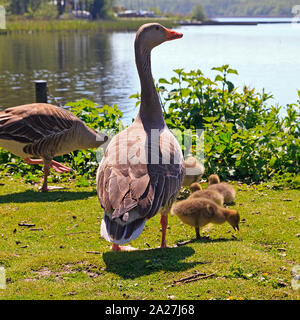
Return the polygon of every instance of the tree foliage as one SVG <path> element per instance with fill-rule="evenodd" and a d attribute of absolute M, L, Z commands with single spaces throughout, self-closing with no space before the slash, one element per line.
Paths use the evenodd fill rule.
<path fill-rule="evenodd" d="M 296 103 L 287 105 L 283 114 L 279 113 L 282 107 L 270 105 L 271 95 L 264 92 L 260 93 L 246 86 L 241 90 L 236 88 L 232 79 L 239 73 L 227 65 L 213 68 L 217 73 L 214 79 L 207 78 L 200 70 L 186 72 L 182 69 L 174 70 L 175 74 L 171 79 L 160 78 L 156 86 L 161 99 L 165 121 L 169 128 L 174 130 L 176 136 L 181 135 L 184 142 L 186 134 L 191 140 L 189 150 L 194 154 L 198 155 L 197 129 L 204 129 L 204 164 L 207 175 L 217 173 L 224 179 L 234 179 L 251 183 L 257 183 L 270 180 L 275 177 L 279 184 L 296 188 L 300 188 L 300 125 L 299 121 L 300 91 L 298 91 L 299 99 Z M 107 106 L 100 107 L 91 101 L 81 100 L 74 103 L 68 103 L 69 110 L 92 128 L 101 131 L 108 129 L 113 131 L 105 132 L 111 136 L 123 128 L 122 121 L 122 112 L 115 106 L 111 107 Z M 77 183 L 84 185 L 90 179 L 94 179 L 102 151 L 101 147 L 97 153 L 93 150 L 80 150 L 58 158 L 58 160 L 69 164 L 74 170 L 68 175 L 52 175 L 53 179 L 64 179 L 80 177 Z M 27 165 L 19 158 L 0 148 L 0 174 L 7 174 L 25 177 L 27 182 L 37 182 L 41 173 L 36 167 Z M 140 94 L 131 96 L 140 100 Z M 186 151 L 187 145 L 182 145 L 183 151 Z"/>
<path fill-rule="evenodd" d="M 283 118 L 280 114 L 281 106 L 270 106 L 270 100 L 272 96 L 264 92 L 260 93 L 245 86 L 241 93 L 229 78 L 239 73 L 227 65 L 220 66 L 212 69 L 218 73 L 213 80 L 204 76 L 201 70 L 191 71 L 187 73 L 181 69 L 175 70 L 176 75 L 169 80 L 160 79 L 157 88 L 162 100 L 167 125 L 171 128 L 184 130 L 189 129 L 205 129 L 205 135 L 204 141 L 205 167 L 208 174 L 217 173 L 224 178 L 231 178 L 243 180 L 250 182 L 257 182 L 269 179 L 277 174 L 300 174 L 300 128 L 298 111 L 300 106 L 300 91 L 298 91 L 299 99 L 297 103 L 286 106 L 286 114 Z M 191 150 L 196 151 L 194 145 Z"/>
<path fill-rule="evenodd" d="M 52 0 L 0 0 L 0 5 L 3 4 L 8 9 L 8 13 L 16 15 L 39 16 L 51 17 L 64 14 L 76 8 L 80 10 L 84 9 L 90 12 L 93 19 L 106 18 L 108 15 L 112 5 L 113 1 L 111 0 L 80 0 L 56 1 L 56 7 Z"/>
<path fill-rule="evenodd" d="M 195 6 L 192 11 L 192 18 L 199 21 L 205 21 L 207 17 L 206 16 L 205 10 L 204 9 L 202 5 L 200 4 L 196 6 Z"/>
<path fill-rule="evenodd" d="M 169 13 L 173 14 L 190 15 L 194 7 L 201 5 L 203 6 L 208 17 L 223 16 L 292 16 L 292 7 L 300 3 L 298 0 L 213 0 L 215 1 L 207 0 L 116 0 L 116 4 L 132 9 L 149 9 L 155 6 L 159 7 L 161 12 L 165 14 Z"/>

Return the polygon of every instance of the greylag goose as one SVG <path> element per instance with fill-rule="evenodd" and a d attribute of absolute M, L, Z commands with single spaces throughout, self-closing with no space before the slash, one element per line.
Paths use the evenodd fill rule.
<path fill-rule="evenodd" d="M 193 183 L 199 180 L 199 179 L 204 173 L 205 169 L 203 165 L 194 157 L 191 156 L 184 160 L 184 164 L 186 169 L 186 173 L 183 181 L 182 186 L 189 186 Z"/>
<path fill-rule="evenodd" d="M 195 228 L 196 234 L 196 239 L 201 239 L 199 229 L 209 223 L 218 224 L 222 224 L 227 221 L 235 230 L 239 230 L 239 224 L 240 218 L 239 213 L 235 210 L 226 209 L 219 206 L 211 200 L 203 198 L 190 198 L 178 202 L 173 205 L 171 209 L 171 213 L 177 215 L 182 222 Z"/>
<path fill-rule="evenodd" d="M 209 184 L 206 190 L 213 190 L 218 192 L 222 194 L 224 198 L 224 203 L 227 204 L 233 203 L 235 199 L 236 193 L 234 187 L 224 182 L 220 183 L 220 180 L 218 175 L 214 174 L 209 176 L 208 183 Z"/>
<path fill-rule="evenodd" d="M 222 194 L 214 190 L 208 190 L 210 189 L 202 190 L 201 184 L 194 182 L 196 183 L 191 184 L 190 188 L 191 192 L 191 196 L 190 194 L 189 198 L 204 198 L 208 199 L 212 201 L 220 206 L 223 206 L 224 202 L 224 198 Z"/>
<path fill-rule="evenodd" d="M 141 103 L 139 112 L 135 120 L 129 127 L 113 137 L 106 150 L 97 172 L 97 189 L 99 201 L 104 210 L 104 215 L 101 226 L 101 235 L 108 241 L 113 243 L 111 249 L 114 251 L 135 249 L 130 246 L 119 246 L 137 238 L 141 233 L 147 220 L 154 216 L 160 209 L 162 233 L 161 248 L 166 247 L 166 231 L 168 223 L 168 213 L 172 203 L 179 192 L 184 175 L 184 164 L 182 152 L 179 144 L 165 123 L 158 95 L 153 80 L 151 69 L 151 49 L 168 40 L 181 38 L 182 34 L 168 29 L 156 23 L 142 25 L 137 32 L 135 42 L 135 58 L 141 85 Z"/>
<path fill-rule="evenodd" d="M 44 181 L 42 187 L 42 191 L 47 191 L 51 189 L 55 189 L 55 187 L 49 187 L 47 183 L 47 178 L 51 167 L 59 173 L 65 172 L 69 172 L 71 169 L 53 160 L 55 156 L 66 154 L 72 151 L 80 149 L 95 148 L 103 144 L 109 138 L 105 134 L 97 132 L 87 127 L 85 123 L 68 111 L 59 107 L 50 104 L 36 103 L 34 104 L 23 105 L 6 109 L 0 112 L 0 147 L 6 149 L 10 152 L 24 159 L 27 164 L 40 164 L 44 165 Z M 31 159 L 31 157 L 38 157 L 42 159 Z"/>

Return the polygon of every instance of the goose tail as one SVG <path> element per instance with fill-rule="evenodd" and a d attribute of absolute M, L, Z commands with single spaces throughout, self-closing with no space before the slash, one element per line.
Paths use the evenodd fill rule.
<path fill-rule="evenodd" d="M 101 235 L 106 240 L 115 244 L 119 244 L 121 245 L 129 242 L 137 238 L 142 232 L 145 225 L 146 219 L 138 219 L 131 222 L 127 224 L 121 224 L 115 220 L 110 218 L 109 216 L 105 214 L 102 220 L 101 227 Z"/>

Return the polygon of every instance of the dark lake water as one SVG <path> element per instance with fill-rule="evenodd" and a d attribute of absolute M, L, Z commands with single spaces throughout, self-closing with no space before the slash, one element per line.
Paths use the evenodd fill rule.
<path fill-rule="evenodd" d="M 120 32 L 108 33 L 85 33 L 44 33 L 0 36 L 0 108 L 34 102 L 34 80 L 40 79 L 47 80 L 51 96 L 48 102 L 61 104 L 83 98 L 91 99 L 101 105 L 106 104 L 110 105 L 117 104 L 124 113 L 125 120 L 136 116 L 135 101 L 128 97 L 139 90 L 139 80 L 135 66 L 133 46 L 135 33 Z M 173 69 L 183 68 L 187 71 L 200 68 L 207 76 L 214 76 L 215 72 L 211 71 L 212 67 L 228 64 L 239 71 L 239 76 L 232 75 L 231 80 L 238 86 L 242 88 L 244 84 L 273 93 L 275 98 L 273 102 L 283 105 L 297 101 L 297 90 L 300 90 L 300 25 L 286 24 L 266 24 L 255 26 L 198 26 L 181 27 L 180 31 L 185 35 L 182 39 L 166 43 L 153 50 L 152 59 L 153 75 L 156 80 L 162 77 L 169 78 L 173 75 Z"/>

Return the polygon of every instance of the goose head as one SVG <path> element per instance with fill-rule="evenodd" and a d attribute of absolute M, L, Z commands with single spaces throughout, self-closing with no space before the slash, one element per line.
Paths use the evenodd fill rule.
<path fill-rule="evenodd" d="M 211 185 L 215 184 L 219 184 L 220 182 L 219 176 L 217 174 L 213 174 L 209 176 L 208 180 L 208 184 Z"/>
<path fill-rule="evenodd" d="M 190 185 L 190 189 L 191 193 L 195 193 L 194 192 L 202 190 L 202 188 L 200 184 L 196 182 L 195 182 Z"/>
<path fill-rule="evenodd" d="M 233 228 L 235 230 L 239 230 L 240 215 L 239 214 L 237 210 L 227 210 L 229 211 L 228 222 Z"/>
<path fill-rule="evenodd" d="M 103 149 L 107 149 L 106 148 L 109 143 L 111 139 L 108 135 L 96 130 L 94 130 L 94 132 L 96 136 L 96 140 L 98 144 L 99 147 L 100 145 Z"/>
<path fill-rule="evenodd" d="M 147 49 L 150 51 L 155 47 L 166 41 L 177 39 L 182 37 L 184 35 L 183 34 L 166 28 L 158 23 L 148 23 L 150 24 L 145 24 L 141 26 L 137 32 L 136 39 L 136 43 L 139 43 L 140 45 L 143 49 Z"/>

